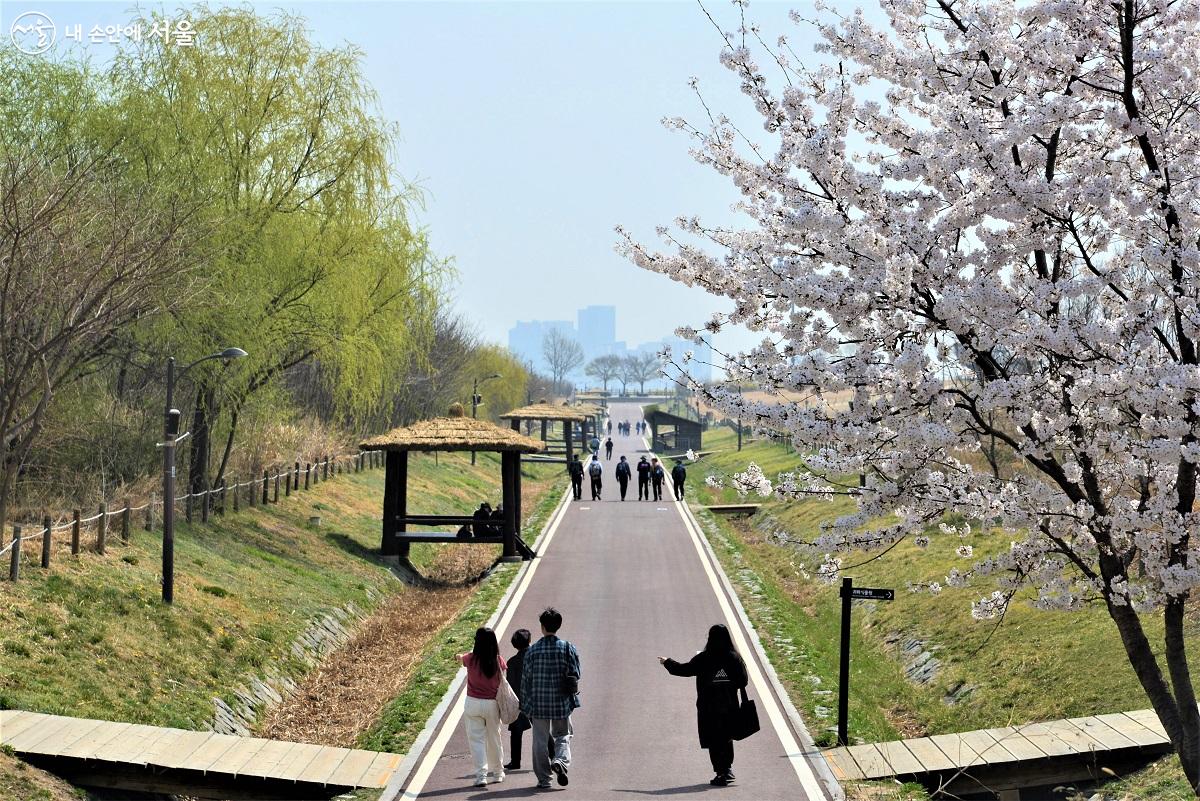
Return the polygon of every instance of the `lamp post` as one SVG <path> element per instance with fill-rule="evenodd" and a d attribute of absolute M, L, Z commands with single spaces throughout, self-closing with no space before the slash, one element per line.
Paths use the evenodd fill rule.
<path fill-rule="evenodd" d="M 479 384 L 488 380 L 502 377 L 500 373 L 496 373 L 482 378 L 477 377 L 473 379 L 473 389 L 471 401 L 472 416 L 473 420 L 477 418 L 477 407 L 481 400 L 478 390 Z M 476 451 L 471 451 L 471 464 L 476 465 Z"/>
<path fill-rule="evenodd" d="M 163 468 L 163 541 L 162 564 L 162 600 L 168 604 L 173 603 L 174 569 L 174 499 L 176 467 L 175 462 L 175 451 L 177 443 L 182 439 L 178 435 L 180 412 L 174 408 L 173 397 L 176 378 L 175 359 L 168 356 L 166 374 L 166 402 L 164 420 L 164 437 L 162 445 L 164 453 Z M 179 371 L 178 377 L 182 378 L 191 368 L 202 362 L 214 359 L 232 360 L 248 354 L 240 348 L 227 348 L 222 351 L 199 359 L 189 364 Z"/>

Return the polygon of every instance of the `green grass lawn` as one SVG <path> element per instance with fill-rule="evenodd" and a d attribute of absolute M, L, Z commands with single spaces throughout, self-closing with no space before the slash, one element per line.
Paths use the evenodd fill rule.
<path fill-rule="evenodd" d="M 23 563 L 20 582 L 4 585 L 8 624 L 0 638 L 0 707 L 197 729 L 213 712 L 213 695 L 233 701 L 231 690 L 250 676 L 274 671 L 298 677 L 306 668 L 290 655 L 290 644 L 316 615 L 350 603 L 367 613 L 388 593 L 404 592 L 403 585 L 374 557 L 379 545 L 383 470 L 340 476 L 272 505 L 212 519 L 208 526 L 177 524 L 175 604 L 167 607 L 160 600 L 161 533 L 135 529 L 128 544 L 110 534 L 105 557 L 86 551 L 75 558 L 57 545 L 50 570 L 41 570 L 32 554 Z M 428 513 L 470 512 L 483 498 L 495 502 L 499 494 L 499 464 L 495 457 L 482 454 L 474 468 L 466 455 L 414 456 L 410 459 L 410 511 Z M 412 560 L 419 565 L 431 565 L 439 545 L 413 545 Z M 543 478 L 554 474 L 553 466 L 535 466 L 526 474 Z M 314 513 L 323 516 L 320 528 L 306 524 Z M 534 482 L 526 483 L 527 493 L 534 494 Z M 541 501 L 531 497 L 527 509 Z"/>
<path fill-rule="evenodd" d="M 968 568 L 975 560 L 958 558 L 948 536 L 935 534 L 935 544 L 925 551 L 905 542 L 882 558 L 847 570 L 857 585 L 896 588 L 895 602 L 855 604 L 850 714 L 850 734 L 869 741 L 1144 708 L 1149 706 L 1123 653 L 1112 623 L 1102 608 L 1067 614 L 1036 610 L 1020 595 L 1002 625 L 970 618 L 970 602 L 992 590 L 986 583 L 936 594 L 906 592 L 908 582 L 944 581 L 950 567 Z M 780 502 L 773 499 L 745 498 L 765 504 L 758 514 L 748 519 L 715 518 L 702 512 L 703 525 L 739 590 L 789 691 L 820 742 L 833 742 L 827 729 L 835 724 L 840 601 L 837 590 L 803 574 L 814 571 L 820 555 L 772 543 L 767 536 L 780 528 L 796 539 L 806 540 L 818 534 L 820 523 L 852 508 L 847 499 Z M 755 461 L 770 478 L 799 464 L 799 457 L 780 444 L 758 440 L 736 452 L 736 434 L 727 428 L 705 433 L 704 448 L 720 451 L 688 467 L 693 503 L 727 503 L 739 500 L 730 488 L 715 491 L 702 485 L 708 473 L 731 475 Z M 899 643 L 909 638 L 920 639 L 942 665 L 936 678 L 923 687 L 905 679 Z M 975 556 L 1009 546 L 1005 533 L 972 533 Z M 963 683 L 975 688 L 955 704 L 944 700 L 951 690 Z M 1151 642 L 1161 642 L 1161 626 L 1156 618 L 1145 619 Z M 864 562 L 863 554 L 845 554 L 844 565 Z M 1194 623 L 1188 635 L 1193 648 L 1200 644 Z"/>

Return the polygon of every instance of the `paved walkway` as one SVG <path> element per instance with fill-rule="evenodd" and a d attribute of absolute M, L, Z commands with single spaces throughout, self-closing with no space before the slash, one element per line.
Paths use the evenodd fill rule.
<path fill-rule="evenodd" d="M 827 766 L 766 676 L 765 657 L 756 649 L 723 576 L 685 509 L 673 501 L 637 502 L 636 478 L 622 504 L 612 469 L 621 453 L 634 464 L 646 446 L 640 438 L 615 436 L 614 460 L 605 463 L 603 501 L 592 503 L 585 478 L 584 500 L 570 503 L 551 528 L 496 626 L 506 657 L 513 650 L 506 644 L 513 630 L 524 627 L 538 634 L 537 614 L 546 606 L 555 605 L 565 616 L 561 635 L 578 645 L 582 661 L 581 707 L 573 716 L 575 733 L 569 786 L 541 792 L 558 797 L 584 799 L 625 799 L 656 795 L 704 794 L 721 799 L 812 801 L 836 797 L 840 792 Z M 718 789 L 707 784 L 712 775 L 707 753 L 697 746 L 694 681 L 670 676 L 655 659 L 660 655 L 685 660 L 703 646 L 709 626 L 717 622 L 729 624 L 751 673 L 750 695 L 757 700 L 763 731 L 735 746 L 736 785 Z M 486 798 L 523 797 L 535 794 L 527 733 L 523 769 L 510 774 L 504 783 L 472 788 L 473 769 L 461 721 L 462 688 L 456 694 L 416 762 L 400 798 Z M 613 421 L 640 419 L 639 406 L 612 404 Z M 664 495 L 671 498 L 669 477 Z"/>

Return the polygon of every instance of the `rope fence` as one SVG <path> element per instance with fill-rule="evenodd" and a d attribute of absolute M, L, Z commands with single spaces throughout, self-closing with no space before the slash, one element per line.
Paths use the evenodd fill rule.
<path fill-rule="evenodd" d="M 325 457 L 318 462 L 300 462 L 263 470 L 262 477 L 243 481 L 223 479 L 218 486 L 176 496 L 171 506 L 175 509 L 183 503 L 185 520 L 192 524 L 198 510 L 200 523 L 207 523 L 210 514 L 225 515 L 227 511 L 240 512 L 243 494 L 248 507 L 280 503 L 282 481 L 284 499 L 301 490 L 307 490 L 338 475 L 380 468 L 385 465 L 385 457 L 381 451 L 360 451 L 356 453 Z M 127 498 L 120 507 L 111 509 L 103 502 L 95 514 L 83 518 L 81 509 L 76 509 L 64 520 L 56 523 L 48 513 L 44 515 L 40 525 L 20 524 L 12 526 L 12 539 L 4 543 L 4 532 L 0 530 L 0 557 L 9 553 L 9 581 L 19 581 L 22 557 L 22 544 L 41 540 L 40 568 L 50 569 L 54 532 L 70 530 L 70 552 L 74 557 L 81 553 L 84 527 L 95 536 L 89 549 L 100 555 L 105 555 L 111 520 L 119 520 L 119 534 L 123 542 L 129 541 L 134 513 L 145 512 L 143 526 L 147 532 L 155 529 L 155 508 L 162 508 L 153 492 L 150 499 L 138 506 L 132 506 Z"/>

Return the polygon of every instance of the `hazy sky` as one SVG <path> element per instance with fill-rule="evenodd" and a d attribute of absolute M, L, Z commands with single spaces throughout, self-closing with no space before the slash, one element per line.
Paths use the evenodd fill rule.
<path fill-rule="evenodd" d="M 613 251 L 615 224 L 622 224 L 651 243 L 655 227 L 683 214 L 729 221 L 736 196 L 730 182 L 690 159 L 686 137 L 661 127 L 661 117 L 681 115 L 699 122 L 703 113 L 687 80 L 696 75 L 709 105 L 755 127 L 756 115 L 738 90 L 737 79 L 718 63 L 722 39 L 697 2 L 495 2 L 268 2 L 251 4 L 262 13 L 282 8 L 306 17 L 315 38 L 330 47 L 350 43 L 361 49 L 365 73 L 380 95 L 381 113 L 400 126 L 396 169 L 425 190 L 425 208 L 419 215 L 439 253 L 454 258 L 460 276 L 454 303 L 487 338 L 504 343 L 508 328 L 519 319 L 572 319 L 576 308 L 591 304 L 617 305 L 617 337 L 634 343 L 666 335 L 679 324 L 699 324 L 727 302 L 635 268 Z M 91 26 L 128 23 L 133 3 L 0 0 L 0 36 L 8 37 L 13 19 L 33 9 L 50 15 L 58 27 L 83 25 L 86 54 L 102 62 L 114 45 L 86 42 Z M 788 20 L 790 8 L 812 17 L 810 2 L 751 2 L 748 14 L 759 23 L 768 42 L 785 33 L 798 54 L 812 53 L 812 29 Z M 737 27 L 737 9 L 727 0 L 711 0 L 705 5 L 726 31 Z M 746 347 L 755 337 L 744 331 L 717 341 L 722 348 Z"/>

